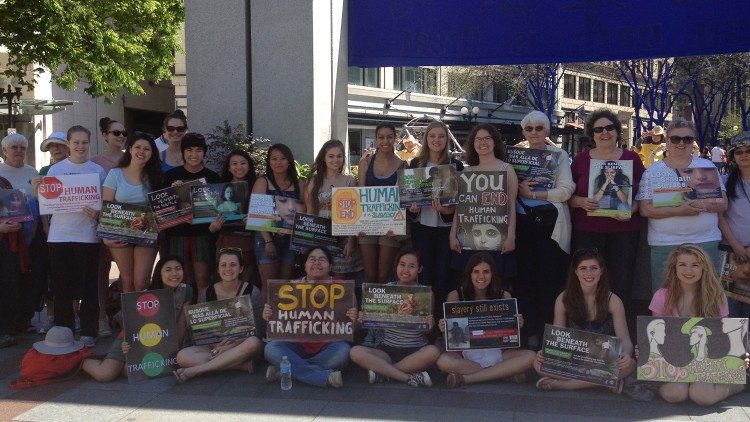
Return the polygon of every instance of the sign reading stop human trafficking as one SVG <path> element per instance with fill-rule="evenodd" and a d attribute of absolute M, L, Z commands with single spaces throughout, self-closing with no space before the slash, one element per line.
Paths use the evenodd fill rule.
<path fill-rule="evenodd" d="M 73 174 L 70 175 L 44 176 L 38 190 L 39 196 L 40 214 L 59 214 L 80 212 L 87 206 L 100 211 L 102 204 L 102 200 L 100 180 L 98 174 Z"/>

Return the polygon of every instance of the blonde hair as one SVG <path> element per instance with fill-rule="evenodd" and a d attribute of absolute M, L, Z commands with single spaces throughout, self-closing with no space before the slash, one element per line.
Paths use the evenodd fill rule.
<path fill-rule="evenodd" d="M 427 139 L 427 137 L 430 131 L 437 128 L 441 128 L 445 131 L 446 139 L 446 143 L 440 158 L 440 162 L 434 164 L 449 164 L 450 162 L 449 153 L 450 145 L 449 130 L 446 124 L 438 120 L 434 120 L 428 124 L 424 132 L 422 147 L 418 159 L 419 167 L 425 167 L 429 159 L 429 149 Z"/>
<path fill-rule="evenodd" d="M 693 317 L 719 317 L 720 308 L 724 301 L 724 294 L 723 289 L 714 269 L 709 256 L 703 249 L 696 245 L 690 244 L 684 244 L 672 251 L 667 258 L 664 281 L 661 287 L 667 290 L 667 299 L 665 305 L 666 312 L 671 315 L 678 305 L 680 299 L 684 293 L 680 281 L 677 276 L 676 266 L 679 256 L 686 254 L 695 256 L 702 270 L 702 276 L 698 283 L 698 290 L 692 308 L 696 309 L 697 315 L 687 315 Z"/>

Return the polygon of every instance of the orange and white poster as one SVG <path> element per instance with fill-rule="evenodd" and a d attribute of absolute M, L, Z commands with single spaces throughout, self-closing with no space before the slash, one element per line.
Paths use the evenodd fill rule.
<path fill-rule="evenodd" d="M 400 207 L 399 196 L 399 188 L 395 186 L 382 186 L 380 187 L 349 187 L 333 188 L 332 207 L 332 236 L 352 236 L 362 232 L 367 235 L 385 235 L 391 232 L 395 235 L 406 235 L 406 211 Z"/>

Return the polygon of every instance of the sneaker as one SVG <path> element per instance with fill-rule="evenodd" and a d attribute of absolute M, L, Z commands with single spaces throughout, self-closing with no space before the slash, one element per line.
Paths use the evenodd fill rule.
<path fill-rule="evenodd" d="M 109 320 L 105 317 L 99 319 L 98 335 L 101 337 L 111 336 L 112 335 L 112 331 L 110 327 Z"/>
<path fill-rule="evenodd" d="M 84 345 L 90 348 L 92 348 L 94 347 L 96 342 L 95 341 L 94 337 L 88 336 L 81 336 L 80 339 L 80 341 L 82 341 Z"/>
<path fill-rule="evenodd" d="M 0 336 L 0 348 L 5 348 L 10 346 L 14 344 L 16 341 L 15 337 L 14 337 L 10 335 L 6 334 Z"/>
<path fill-rule="evenodd" d="M 280 376 L 278 368 L 272 365 L 269 365 L 266 372 L 265 378 L 267 382 L 274 382 L 279 380 Z"/>
<path fill-rule="evenodd" d="M 425 370 L 421 372 L 415 373 L 410 374 L 410 378 L 407 382 L 407 385 L 415 387 L 422 385 L 429 387 L 433 385 L 430 376 Z"/>
<path fill-rule="evenodd" d="M 334 371 L 329 374 L 327 381 L 328 386 L 334 387 L 335 388 L 339 388 L 343 387 L 343 379 L 341 371 Z"/>
<path fill-rule="evenodd" d="M 48 330 L 54 326 L 54 319 L 51 317 L 47 317 L 46 320 L 40 322 L 37 329 L 37 333 L 40 334 L 46 334 Z"/>
<path fill-rule="evenodd" d="M 369 384 L 381 383 L 385 381 L 387 377 L 384 377 L 378 374 L 371 370 L 368 370 L 368 380 Z"/>

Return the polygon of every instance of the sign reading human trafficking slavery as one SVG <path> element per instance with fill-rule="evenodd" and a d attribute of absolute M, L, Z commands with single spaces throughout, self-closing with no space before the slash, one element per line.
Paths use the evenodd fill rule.
<path fill-rule="evenodd" d="M 399 188 L 395 186 L 381 186 L 379 187 L 334 187 L 332 191 L 332 233 L 336 236 L 355 236 L 362 232 L 367 235 L 386 235 L 389 231 L 396 235 L 404 235 L 406 231 L 406 217 L 405 210 L 401 209 L 400 204 Z"/>
<path fill-rule="evenodd" d="M 101 209 L 102 201 L 100 180 L 98 174 L 72 174 L 68 175 L 44 176 L 38 188 L 40 213 L 44 215 L 81 212 L 86 206 L 96 210 Z"/>

